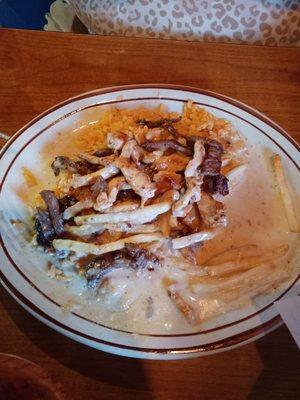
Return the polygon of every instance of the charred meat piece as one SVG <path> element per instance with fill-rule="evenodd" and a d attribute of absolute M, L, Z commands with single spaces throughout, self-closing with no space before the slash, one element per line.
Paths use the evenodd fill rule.
<path fill-rule="evenodd" d="M 136 199 L 140 199 L 140 197 L 131 189 L 127 189 L 129 190 L 120 190 L 118 193 L 117 198 L 117 202 L 118 200 L 123 201 L 132 200 Z"/>
<path fill-rule="evenodd" d="M 171 118 L 173 119 L 167 118 L 163 118 L 155 121 L 151 121 L 143 119 L 142 119 L 135 122 L 139 125 L 146 126 L 149 128 L 161 128 L 168 132 L 169 133 L 175 136 L 179 133 L 177 131 L 174 127 L 173 124 L 178 122 L 181 120 L 181 116 L 177 118 Z"/>
<path fill-rule="evenodd" d="M 55 232 L 57 235 L 61 235 L 64 231 L 63 219 L 62 214 L 60 210 L 60 207 L 59 202 L 55 195 L 53 191 L 48 190 L 44 190 L 40 192 L 40 194 L 47 206 L 48 210 Z"/>
<path fill-rule="evenodd" d="M 55 236 L 55 231 L 53 227 L 51 219 L 48 211 L 37 208 L 37 212 L 35 217 L 35 221 L 36 239 L 38 244 L 45 247 L 49 247 L 51 243 L 51 242 Z"/>
<path fill-rule="evenodd" d="M 66 211 L 64 210 L 74 205 L 78 201 L 75 197 L 70 195 L 67 195 L 63 197 L 59 199 L 58 199 L 61 212 Z"/>
<path fill-rule="evenodd" d="M 160 140 L 158 141 L 149 141 L 145 142 L 142 146 L 146 151 L 151 152 L 149 151 L 160 150 L 165 151 L 169 149 L 180 152 L 186 155 L 191 155 L 191 149 L 188 148 L 182 145 L 175 140 Z"/>
<path fill-rule="evenodd" d="M 150 252 L 150 251 L 139 246 L 134 244 L 127 244 L 124 250 L 124 251 L 126 255 L 127 253 L 132 260 L 133 265 L 134 264 L 135 268 L 146 268 L 149 270 L 153 270 L 155 267 L 160 265 L 161 260 L 154 254 Z"/>
<path fill-rule="evenodd" d="M 223 146 L 218 142 L 214 140 L 206 140 L 204 143 L 205 151 L 205 155 L 201 170 L 202 171 L 204 175 L 217 175 L 219 174 L 221 169 L 222 163 L 221 157 L 223 153 Z"/>
<path fill-rule="evenodd" d="M 228 194 L 229 194 L 228 181 L 228 180 L 224 175 L 220 174 L 219 175 L 211 176 L 204 176 L 204 178 L 202 188 L 205 191 L 211 194 L 220 194 L 224 196 Z"/>
<path fill-rule="evenodd" d="M 104 254 L 100 256 L 94 257 L 86 266 L 85 276 L 87 280 L 88 287 L 91 289 L 96 289 L 101 283 L 105 275 L 115 269 L 122 268 L 131 268 L 131 259 L 124 257 L 121 251 L 116 251 L 110 253 Z"/>
<path fill-rule="evenodd" d="M 94 152 L 93 155 L 97 157 L 104 157 L 112 155 L 113 153 L 112 149 L 106 148 L 102 149 L 100 149 Z"/>
<path fill-rule="evenodd" d="M 72 160 L 68 157 L 64 156 L 57 156 L 54 160 L 51 165 L 52 170 L 53 169 L 55 176 L 59 175 L 60 171 L 66 171 L 66 170 L 72 173 L 79 173 L 80 175 L 84 175 L 89 173 L 95 171 L 98 167 L 89 163 L 86 161 L 76 161 Z"/>
<path fill-rule="evenodd" d="M 125 249 L 104 254 L 93 258 L 86 266 L 85 276 L 87 280 L 88 287 L 95 290 L 101 283 L 105 275 L 115 269 L 123 268 L 132 269 L 147 268 L 151 270 L 158 265 L 160 260 L 153 254 L 146 250 L 135 245 L 127 245 Z"/>
<path fill-rule="evenodd" d="M 135 122 L 139 125 L 146 126 L 149 128 L 153 128 L 164 127 L 167 123 L 168 125 L 179 122 L 181 119 L 181 117 L 177 117 L 179 118 L 163 118 L 155 121 L 151 121 L 144 119 L 138 120 Z"/>

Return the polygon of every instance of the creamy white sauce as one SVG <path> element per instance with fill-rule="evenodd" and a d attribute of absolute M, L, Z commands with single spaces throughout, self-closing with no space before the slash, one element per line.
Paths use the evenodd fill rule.
<path fill-rule="evenodd" d="M 247 244 L 256 244 L 262 252 L 285 244 L 289 245 L 289 254 L 279 263 L 285 264 L 293 257 L 298 241 L 298 235 L 290 233 L 288 227 L 281 201 L 276 189 L 272 174 L 262 153 L 256 148 L 251 148 L 248 163 L 248 167 L 230 194 L 223 199 L 226 206 L 229 223 L 227 227 L 220 230 L 217 236 L 212 240 L 205 242 L 198 255 L 199 264 L 205 265 L 205 261 L 214 255 L 226 250 Z M 109 276 L 111 284 L 110 290 L 103 289 L 96 298 L 86 294 L 81 297 L 93 319 L 98 322 L 119 329 L 143 333 L 179 333 L 195 331 L 206 325 L 191 326 L 171 301 L 161 280 L 165 276 L 170 276 L 178 282 L 182 282 L 181 289 L 183 297 L 190 303 L 199 302 L 199 298 L 185 289 L 186 273 L 178 269 L 174 269 L 168 259 L 163 267 L 151 272 L 147 271 L 134 272 L 114 271 Z M 217 299 L 213 299 L 202 304 L 209 315 L 209 308 L 217 304 L 224 313 L 230 310 L 230 306 L 225 305 Z M 241 298 L 240 305 L 246 305 L 252 299 L 246 298 Z"/>
<path fill-rule="evenodd" d="M 147 271 L 141 271 L 137 273 L 133 271 L 113 271 L 109 276 L 110 286 L 101 288 L 97 297 L 84 290 L 83 278 L 75 277 L 73 283 L 65 286 L 65 290 L 70 290 L 71 285 L 73 294 L 69 297 L 70 304 L 66 304 L 66 308 L 73 309 L 76 304 L 76 311 L 104 325 L 123 330 L 144 333 L 160 334 L 169 333 L 180 333 L 197 331 L 206 325 L 191 326 L 171 301 L 162 282 L 164 276 L 171 276 L 179 282 L 185 282 L 186 274 L 166 262 L 163 267 L 151 272 Z M 292 259 L 299 242 L 298 235 L 290 233 L 288 227 L 281 201 L 275 186 L 274 178 L 260 148 L 254 147 L 249 149 L 249 158 L 247 168 L 228 196 L 222 199 L 226 206 L 226 211 L 228 219 L 228 226 L 220 230 L 214 239 L 205 242 L 198 255 L 198 265 L 205 265 L 206 260 L 220 252 L 247 244 L 255 244 L 263 251 L 285 244 L 289 245 L 289 254 L 280 262 L 285 264 Z M 53 149 L 47 155 L 45 171 L 49 174 L 48 184 L 54 182 L 48 161 L 58 154 L 57 148 Z M 199 300 L 185 290 L 183 283 L 181 289 L 185 299 L 191 303 Z M 247 299 L 241 299 L 241 304 L 245 304 Z M 45 179 L 42 186 L 45 187 Z M 228 311 L 224 306 L 224 312 Z"/>

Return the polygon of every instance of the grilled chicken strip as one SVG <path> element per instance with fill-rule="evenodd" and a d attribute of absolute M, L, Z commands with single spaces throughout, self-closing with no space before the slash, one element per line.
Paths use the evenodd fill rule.
<path fill-rule="evenodd" d="M 219 227 L 223 227 L 227 225 L 227 220 L 225 212 L 223 203 L 215 200 L 211 195 L 205 192 L 202 192 L 201 198 L 197 205 L 203 221 L 206 226 L 212 228 Z"/>
<path fill-rule="evenodd" d="M 113 206 L 113 205 L 117 198 L 118 193 L 120 190 L 124 190 L 129 189 L 131 188 L 126 181 L 124 177 L 117 177 L 112 179 L 111 179 L 108 184 L 108 188 L 107 192 L 100 192 L 98 196 L 94 205 L 94 209 L 98 211 L 103 211 Z"/>
<path fill-rule="evenodd" d="M 121 156 L 115 163 L 116 167 L 120 169 L 124 176 L 126 180 L 134 191 L 136 193 L 144 199 L 153 198 L 156 190 L 155 184 L 152 183 L 148 175 L 144 172 L 138 169 L 136 165 L 130 160 Z"/>

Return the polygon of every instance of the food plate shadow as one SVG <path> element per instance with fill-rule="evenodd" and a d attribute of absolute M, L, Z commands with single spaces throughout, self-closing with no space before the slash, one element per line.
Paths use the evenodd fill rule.
<path fill-rule="evenodd" d="M 76 342 L 68 338 L 49 328 L 29 314 L 24 312 L 23 308 L 15 303 L 13 299 L 7 295 L 3 288 L 0 289 L 1 295 L 0 297 L 2 306 L 6 311 L 17 327 L 28 339 L 44 353 L 66 367 L 94 380 L 105 383 L 112 386 L 118 386 L 130 390 L 144 390 L 143 398 L 147 400 L 153 397 L 146 393 L 150 391 L 142 361 L 137 359 L 122 357 L 111 355 Z M 39 361 L 32 356 L 32 360 L 39 363 Z M 13 348 L 7 349 L 4 350 L 13 352 Z M 49 370 L 50 374 L 56 372 Z M 25 353 L 17 355 L 25 356 Z"/>
<path fill-rule="evenodd" d="M 295 343 L 292 339 L 288 329 L 284 325 L 267 336 L 258 340 L 255 345 L 261 359 L 262 364 L 262 369 L 248 396 L 248 400 L 263 400 L 296 399 L 299 395 L 300 358 L 300 354 Z"/>

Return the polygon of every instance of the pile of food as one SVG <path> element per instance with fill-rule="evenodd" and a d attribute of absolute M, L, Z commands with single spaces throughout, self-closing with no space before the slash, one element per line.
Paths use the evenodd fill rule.
<path fill-rule="evenodd" d="M 191 324 L 197 325 L 205 319 L 238 307 L 243 304 L 246 297 L 250 298 L 271 289 L 289 276 L 286 269 L 277 268 L 275 261 L 286 255 L 289 246 L 283 245 L 263 253 L 254 244 L 248 243 L 213 256 L 203 265 L 198 263 L 198 256 L 205 242 L 218 239 L 219 233 L 227 227 L 228 219 L 223 200 L 231 192 L 235 182 L 242 178 L 247 162 L 247 149 L 243 139 L 227 121 L 218 118 L 205 110 L 187 102 L 181 115 L 164 111 L 110 109 L 102 119 L 102 126 L 97 133 L 99 140 L 82 138 L 87 141 L 86 150 L 72 158 L 58 154 L 52 162 L 51 167 L 56 178 L 56 186 L 51 190 L 45 189 L 40 192 L 41 200 L 35 210 L 35 236 L 34 243 L 57 259 L 52 271 L 57 278 L 67 277 L 67 271 L 71 268 L 86 281 L 87 289 L 102 299 L 105 306 L 117 298 L 118 308 L 114 303 L 113 311 L 125 311 L 142 298 L 145 306 L 145 318 L 151 319 L 155 311 L 156 291 L 163 293 L 174 308 Z M 145 114 L 153 118 L 144 118 Z"/>

